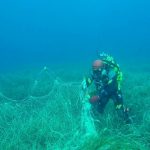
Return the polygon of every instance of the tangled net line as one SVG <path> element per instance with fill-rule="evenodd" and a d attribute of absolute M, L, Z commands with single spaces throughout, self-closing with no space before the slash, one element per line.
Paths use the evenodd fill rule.
<path fill-rule="evenodd" d="M 83 143 L 89 136 L 96 135 L 96 132 L 93 120 L 90 113 L 90 105 L 86 98 L 85 93 L 81 92 L 81 82 L 63 82 L 60 78 L 56 77 L 53 81 L 48 81 L 47 79 L 52 79 L 52 75 L 45 69 L 40 72 L 40 74 L 46 74 L 47 78 L 46 77 L 46 82 L 39 78 L 34 81 L 29 95 L 21 100 L 13 99 L 6 96 L 1 92 L 0 97 L 1 101 L 7 102 L 7 111 L 9 111 L 8 108 L 14 107 L 18 112 L 22 111 L 24 116 L 26 113 L 29 120 L 34 123 L 33 120 L 36 118 L 38 121 L 38 123 L 43 126 L 38 126 L 41 130 L 46 128 L 46 137 L 45 141 L 41 144 L 43 148 L 56 149 L 78 149 Z M 43 86 L 42 84 L 43 82 L 47 83 L 51 83 L 49 90 L 45 95 L 39 95 L 38 90 L 44 90 L 47 85 Z M 7 114 L 1 115 L 1 119 L 8 121 Z M 13 107 L 10 103 L 8 106 L 9 102 L 13 104 Z M 1 114 L 4 113 L 1 109 Z M 28 125 L 29 122 L 26 120 Z M 36 142 L 40 143 L 39 141 Z M 15 109 L 10 109 L 13 110 Z"/>

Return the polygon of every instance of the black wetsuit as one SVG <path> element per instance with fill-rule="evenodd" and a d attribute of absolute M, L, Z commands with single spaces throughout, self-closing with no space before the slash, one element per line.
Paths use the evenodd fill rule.
<path fill-rule="evenodd" d="M 120 89 L 119 87 L 118 89 L 117 75 L 115 71 L 111 68 L 108 67 L 107 69 L 103 69 L 100 71 L 93 72 L 91 76 L 91 81 L 94 82 L 96 89 L 96 93 L 99 97 L 99 99 L 96 105 L 96 108 L 99 113 L 103 113 L 106 105 L 108 103 L 109 99 L 112 99 L 114 103 L 115 107 L 116 110 L 120 118 L 123 118 L 127 123 L 129 118 L 127 113 L 124 108 L 123 101 L 122 93 Z"/>

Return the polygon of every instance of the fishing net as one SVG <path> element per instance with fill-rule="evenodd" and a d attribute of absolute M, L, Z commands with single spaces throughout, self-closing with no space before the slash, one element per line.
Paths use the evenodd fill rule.
<path fill-rule="evenodd" d="M 131 106 L 131 116 L 134 122 L 130 125 L 125 125 L 118 121 L 116 116 L 112 100 L 107 106 L 103 115 L 96 118 L 93 114 L 91 106 L 89 103 L 88 93 L 93 92 L 94 85 L 90 87 L 87 92 L 81 90 L 82 75 L 79 73 L 61 70 L 52 71 L 45 67 L 40 71 L 34 70 L 26 72 L 0 75 L 0 149 L 14 150 L 12 149 L 25 150 L 29 149 L 36 150 L 91 150 L 99 148 L 100 149 L 113 149 L 111 150 L 120 149 L 149 149 L 150 145 L 149 144 L 150 135 L 149 126 L 150 125 L 149 110 L 150 105 L 149 100 L 150 79 L 148 74 L 135 74 L 134 79 L 132 73 L 126 75 L 126 80 L 123 87 L 125 101 Z"/>
<path fill-rule="evenodd" d="M 57 75 L 53 72 L 44 67 L 37 76 L 30 74 L 24 75 L 18 75 L 14 77 L 10 76 L 0 77 L 1 85 L 0 102 L 0 134 L 0 149 L 54 149 L 79 149 L 83 142 L 90 136 L 96 136 L 96 131 L 92 117 L 90 112 L 91 108 L 90 104 L 89 104 L 85 93 L 81 91 L 81 81 L 70 81 L 64 80 Z"/>

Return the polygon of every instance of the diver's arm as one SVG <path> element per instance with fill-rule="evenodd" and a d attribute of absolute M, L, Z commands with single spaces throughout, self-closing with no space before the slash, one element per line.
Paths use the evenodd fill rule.
<path fill-rule="evenodd" d="M 106 70 L 103 70 L 102 73 L 102 79 L 103 85 L 104 87 L 110 84 L 114 81 L 116 80 L 117 76 L 116 72 L 115 71 L 111 69 L 111 70 L 108 71 L 110 72 L 106 72 Z"/>
<path fill-rule="evenodd" d="M 92 84 L 93 80 L 92 76 L 90 77 L 85 77 L 82 82 L 82 89 L 85 90 Z"/>

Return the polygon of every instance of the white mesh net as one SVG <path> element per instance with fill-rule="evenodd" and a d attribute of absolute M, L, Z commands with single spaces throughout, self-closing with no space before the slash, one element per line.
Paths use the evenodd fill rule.
<path fill-rule="evenodd" d="M 30 76 L 25 78 L 15 77 L 14 79 L 5 77 L 5 79 L 1 77 L 1 81 L 3 81 L 3 85 L 1 87 L 0 99 L 1 103 L 0 119 L 1 123 L 0 130 L 1 134 L 0 138 L 1 142 L 0 147 L 2 149 L 54 149 L 78 149 L 85 139 L 90 136 L 96 135 L 96 131 L 93 120 L 90 113 L 90 105 L 87 100 L 86 96 L 81 91 L 80 82 L 72 82 L 62 81 L 55 73 L 51 72 L 45 67 L 39 74 L 36 79 Z"/>

